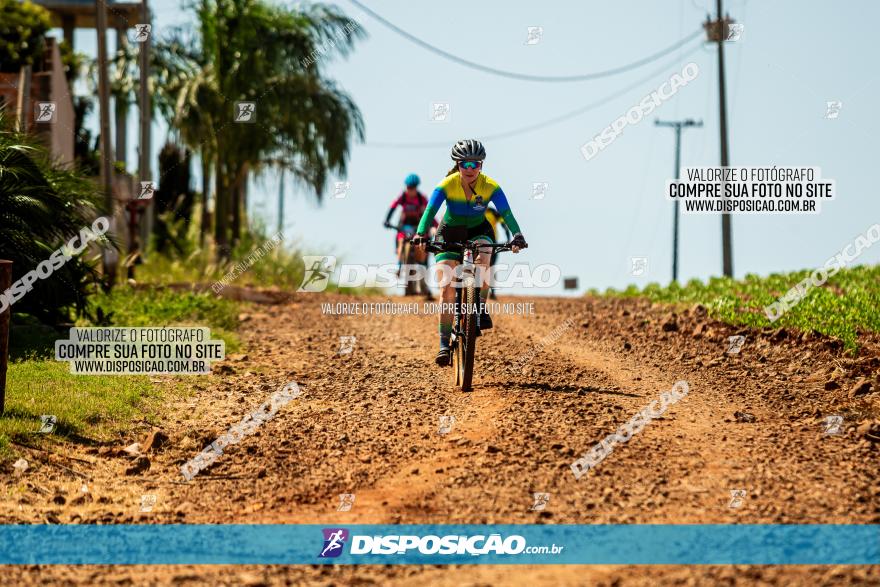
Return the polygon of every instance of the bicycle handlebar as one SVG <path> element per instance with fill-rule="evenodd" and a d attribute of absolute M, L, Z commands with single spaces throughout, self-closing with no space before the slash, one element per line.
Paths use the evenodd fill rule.
<path fill-rule="evenodd" d="M 494 243 L 487 243 L 483 241 L 470 240 L 472 241 L 460 242 L 430 241 L 426 244 L 426 250 L 430 252 L 437 253 L 445 252 L 452 248 L 459 248 L 463 250 L 470 250 L 475 252 L 479 248 L 490 248 L 498 252 L 510 251 L 512 244 L 511 242 L 498 244 Z M 526 244 L 520 247 L 521 249 L 529 247 Z"/>

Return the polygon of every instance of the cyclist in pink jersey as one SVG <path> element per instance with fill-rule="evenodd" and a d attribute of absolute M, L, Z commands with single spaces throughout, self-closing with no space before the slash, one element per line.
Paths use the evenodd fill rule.
<path fill-rule="evenodd" d="M 405 238 L 414 234 L 428 203 L 427 198 L 417 190 L 420 180 L 417 174 L 409 174 L 404 181 L 406 188 L 392 203 L 386 215 L 384 227 L 397 230 L 395 242 L 395 252 L 400 265 L 404 262 L 401 257 L 403 243 Z M 427 253 L 422 250 L 415 250 L 414 253 L 416 262 L 423 265 L 427 265 Z M 396 224 L 391 224 L 391 218 L 399 207 L 400 214 Z M 424 293 L 430 295 L 427 289 L 427 284 L 423 284 Z M 432 224 L 435 228 L 438 224 L 435 219 Z"/>

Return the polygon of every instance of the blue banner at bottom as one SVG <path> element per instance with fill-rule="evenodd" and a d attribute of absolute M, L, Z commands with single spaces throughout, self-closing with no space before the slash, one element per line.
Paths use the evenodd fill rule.
<path fill-rule="evenodd" d="M 656 564 L 861 565 L 880 564 L 880 525 L 514 525 L 490 525 L 118 525 L 0 525 L 0 564 L 474 564 Z"/>

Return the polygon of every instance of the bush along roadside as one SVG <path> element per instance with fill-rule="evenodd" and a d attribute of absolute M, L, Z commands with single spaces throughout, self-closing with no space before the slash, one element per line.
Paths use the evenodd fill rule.
<path fill-rule="evenodd" d="M 605 296 L 638 297 L 683 308 L 696 304 L 704 305 L 710 318 L 734 325 L 773 329 L 784 328 L 823 335 L 840 340 L 849 351 L 856 351 L 860 335 L 880 332 L 880 266 L 857 266 L 841 270 L 822 287 L 813 288 L 794 306 L 772 323 L 766 314 L 764 309 L 810 275 L 809 270 L 765 276 L 746 275 L 745 279 L 711 278 L 707 283 L 692 279 L 684 287 L 675 282 L 663 288 L 657 284 L 649 284 L 640 290 L 632 285 L 621 291 L 608 289 Z"/>

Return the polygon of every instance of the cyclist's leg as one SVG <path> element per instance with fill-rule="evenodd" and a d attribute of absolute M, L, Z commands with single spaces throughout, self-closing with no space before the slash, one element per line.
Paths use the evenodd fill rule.
<path fill-rule="evenodd" d="M 433 299 L 433 296 L 429 286 L 428 285 L 427 281 L 428 263 L 426 258 L 424 261 L 420 263 L 424 268 L 424 271 L 421 275 L 419 286 L 422 294 L 426 299 Z"/>
<path fill-rule="evenodd" d="M 419 281 L 417 285 L 422 294 L 427 298 L 432 298 L 432 294 L 426 280 L 428 263 L 428 252 L 416 249 L 413 253 L 413 259 L 415 263 L 424 267 L 426 269 L 420 275 Z"/>
<path fill-rule="evenodd" d="M 492 328 L 492 322 L 487 310 L 487 304 L 491 283 L 491 273 L 490 269 L 491 255 L 491 249 L 478 249 L 478 253 L 475 259 L 475 264 L 477 268 L 477 273 L 480 277 L 479 283 L 480 289 L 480 320 L 479 324 L 481 330 Z M 474 240 L 490 243 L 493 241 L 480 237 Z"/>
<path fill-rule="evenodd" d="M 493 250 L 489 248 L 479 248 L 475 259 L 475 263 L 480 280 L 480 300 L 482 309 L 479 323 L 481 330 L 492 328 L 492 322 L 486 309 L 486 304 L 491 283 L 490 264 Z M 493 231 L 489 222 L 485 222 L 472 230 L 472 234 L 468 234 L 470 239 L 494 244 Z"/>
<path fill-rule="evenodd" d="M 494 251 L 490 256 L 489 267 L 490 277 L 497 260 L 497 255 Z M 490 287 L 488 295 L 488 299 L 496 299 L 496 294 L 494 288 L 490 282 Z"/>
<path fill-rule="evenodd" d="M 437 281 L 441 291 L 441 313 L 439 323 L 440 345 L 441 349 L 436 360 L 438 364 L 449 364 L 443 362 L 443 356 L 449 358 L 449 344 L 451 336 L 454 314 L 451 310 L 456 300 L 456 291 L 454 277 L 456 268 L 462 260 L 462 250 L 448 250 L 435 254 L 435 264 L 438 277 Z M 467 238 L 467 228 L 458 226 L 449 226 L 441 222 L 435 236 L 435 241 L 460 242 Z"/>
<path fill-rule="evenodd" d="M 441 309 L 438 326 L 440 351 L 435 359 L 438 365 L 445 366 L 449 364 L 450 352 L 450 342 L 453 324 L 454 314 L 452 310 L 456 297 L 454 274 L 459 262 L 455 257 L 456 253 L 442 253 L 437 256 L 436 268 L 437 272 L 437 282 L 441 290 Z M 439 258 L 447 254 L 450 258 Z"/>
<path fill-rule="evenodd" d="M 439 323 L 440 347 L 448 347 L 452 329 L 453 317 L 452 307 L 455 302 L 455 294 L 454 277 L 455 269 L 459 264 L 459 260 L 452 258 L 441 259 L 436 262 L 437 274 L 437 282 L 441 290 L 441 311 L 439 319 Z"/>
<path fill-rule="evenodd" d="M 398 276 L 400 273 L 401 267 L 404 261 L 401 257 L 402 254 L 403 242 L 405 236 L 402 231 L 398 231 L 396 235 L 396 257 L 398 261 Z"/>

